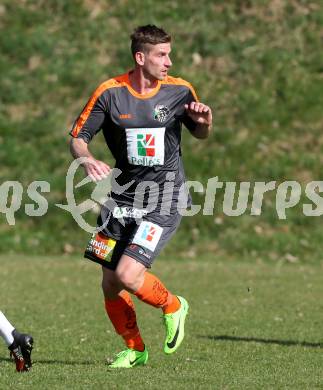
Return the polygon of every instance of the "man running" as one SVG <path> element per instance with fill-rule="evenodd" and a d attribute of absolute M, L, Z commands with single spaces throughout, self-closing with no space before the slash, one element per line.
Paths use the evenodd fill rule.
<path fill-rule="evenodd" d="M 102 129 L 108 147 L 116 161 L 110 197 L 102 209 L 98 219 L 99 232 L 94 233 L 85 251 L 85 257 L 102 265 L 103 275 L 102 285 L 106 311 L 117 333 L 123 337 L 127 348 L 118 354 L 114 361 L 110 364 L 110 368 L 128 368 L 147 363 L 148 353 L 137 324 L 135 310 L 131 295 L 135 295 L 140 300 L 163 311 L 166 333 L 164 352 L 170 354 L 176 351 L 184 337 L 184 325 L 189 306 L 184 298 L 171 293 L 159 279 L 147 270 L 178 227 L 181 219 L 180 211 L 185 179 L 180 148 L 182 123 L 186 126 L 195 138 L 207 138 L 211 130 L 212 114 L 209 107 L 199 102 L 192 86 L 186 80 L 169 76 L 168 72 L 172 64 L 170 57 L 171 47 L 171 37 L 164 30 L 153 25 L 137 27 L 131 36 L 131 49 L 135 64 L 134 69 L 120 76 L 114 77 L 101 84 L 94 92 L 72 127 L 71 152 L 74 158 L 86 158 L 83 166 L 87 175 L 94 181 L 98 181 L 110 174 L 111 168 L 103 162 L 95 159 L 88 149 L 88 145 L 96 133 Z"/>

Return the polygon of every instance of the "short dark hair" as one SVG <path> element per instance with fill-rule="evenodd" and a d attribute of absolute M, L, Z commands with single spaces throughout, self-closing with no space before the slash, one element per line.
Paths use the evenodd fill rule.
<path fill-rule="evenodd" d="M 154 25 L 146 25 L 137 27 L 131 35 L 131 51 L 134 57 L 136 52 L 141 51 L 147 51 L 147 44 L 155 45 L 161 43 L 167 43 L 171 42 L 171 36 L 164 31 L 163 29 L 158 27 Z"/>

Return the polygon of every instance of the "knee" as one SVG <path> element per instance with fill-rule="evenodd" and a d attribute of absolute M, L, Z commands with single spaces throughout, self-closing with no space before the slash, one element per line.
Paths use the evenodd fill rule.
<path fill-rule="evenodd" d="M 117 269 L 116 274 L 116 275 L 121 284 L 122 284 L 123 288 L 132 293 L 136 292 L 140 287 L 141 286 L 143 277 L 140 275 L 134 275 L 133 273 L 126 270 L 122 270 L 118 271 Z"/>

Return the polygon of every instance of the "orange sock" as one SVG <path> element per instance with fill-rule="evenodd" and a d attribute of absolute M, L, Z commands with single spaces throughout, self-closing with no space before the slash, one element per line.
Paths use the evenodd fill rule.
<path fill-rule="evenodd" d="M 140 300 L 157 308 L 162 308 L 163 312 L 166 314 L 172 313 L 176 311 L 180 308 L 180 303 L 178 299 L 175 295 L 171 294 L 163 284 L 157 277 L 150 273 L 146 272 L 145 275 L 143 284 L 135 294 Z"/>
<path fill-rule="evenodd" d="M 130 296 L 128 292 L 123 291 L 116 300 L 112 300 L 106 299 L 105 304 L 106 311 L 117 333 L 123 337 L 128 348 L 131 348 L 139 351 L 143 351 L 145 347 L 138 328 L 136 319 L 136 315 L 134 305 Z"/>

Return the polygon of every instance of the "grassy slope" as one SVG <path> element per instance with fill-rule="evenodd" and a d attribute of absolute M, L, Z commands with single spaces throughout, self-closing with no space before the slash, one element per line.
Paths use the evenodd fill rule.
<path fill-rule="evenodd" d="M 303 265 L 230 262 L 223 262 L 221 258 L 206 258 L 202 261 L 191 261 L 184 263 L 160 259 L 153 271 L 164 280 L 173 291 L 184 295 L 190 301 L 190 313 L 187 324 L 186 339 L 180 350 L 173 356 L 164 356 L 161 347 L 164 335 L 159 311 L 140 303 L 136 300 L 138 319 L 145 342 L 149 349 L 150 357 L 147 367 L 129 371 L 108 372 L 104 358 L 111 356 L 122 348 L 122 342 L 116 337 L 105 315 L 99 285 L 101 272 L 96 265 L 71 257 L 18 258 L 1 256 L 0 284 L 1 308 L 22 331 L 29 331 L 35 336 L 34 366 L 31 372 L 25 375 L 15 375 L 13 365 L 8 361 L 5 347 L 0 345 L 0 388 L 14 387 L 36 389 L 45 388 L 92 388 L 127 389 L 130 385 L 146 389 L 159 389 L 161 383 L 170 389 L 176 388 L 181 389 L 310 389 L 322 387 L 322 306 L 321 299 L 323 291 L 321 280 L 322 264 Z M 24 274 L 29 276 L 24 279 L 20 278 Z"/>
<path fill-rule="evenodd" d="M 218 176 L 225 181 L 244 181 L 297 180 L 304 184 L 311 180 L 319 180 L 322 161 L 321 153 L 323 144 L 321 107 L 323 102 L 322 67 L 320 44 L 323 15 L 319 1 L 254 1 L 242 2 L 186 1 L 185 5 L 177 1 L 145 2 L 134 1 L 131 7 L 125 2 L 91 1 L 28 1 L 4 0 L 1 4 L 0 69 L 1 73 L 0 136 L 1 180 L 21 180 L 25 189 L 32 180 L 48 180 L 51 184 L 51 193 L 46 195 L 50 203 L 48 215 L 42 218 L 27 218 L 22 208 L 16 215 L 17 225 L 10 228 L 1 214 L 0 250 L 5 252 L 56 253 L 67 251 L 80 252 L 88 236 L 78 228 L 71 217 L 53 205 L 65 201 L 65 174 L 70 161 L 67 145 L 67 130 L 90 94 L 100 81 L 131 67 L 127 37 L 134 26 L 150 22 L 162 25 L 174 35 L 173 73 L 190 80 L 203 100 L 214 108 L 216 130 L 208 142 L 199 142 L 185 135 L 183 148 L 187 174 L 189 180 L 200 180 L 205 187 L 208 177 Z M 272 196 L 266 196 L 262 217 L 226 217 L 222 211 L 223 190 L 216 198 L 215 216 L 187 218 L 168 252 L 176 249 L 183 257 L 194 256 L 203 249 L 226 256 L 310 261 L 321 257 L 322 245 L 319 218 L 304 218 L 301 207 L 290 210 L 286 221 L 278 221 Z M 93 149 L 98 157 L 111 161 L 100 137 L 94 142 Z M 92 191 L 88 186 L 84 198 Z M 94 221 L 94 214 L 88 219 Z"/>

